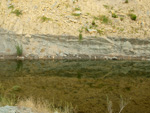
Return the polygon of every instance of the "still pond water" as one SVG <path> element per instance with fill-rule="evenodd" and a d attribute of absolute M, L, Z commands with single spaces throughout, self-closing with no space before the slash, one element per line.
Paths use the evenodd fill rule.
<path fill-rule="evenodd" d="M 29 97 L 31 96 L 35 98 L 41 98 L 45 99 L 50 102 L 54 101 L 57 107 L 61 103 L 67 102 L 68 103 L 72 103 L 78 113 L 108 113 L 107 106 L 107 100 L 112 101 L 112 105 L 113 113 L 118 113 L 120 108 L 120 104 L 122 101 L 128 103 L 123 110 L 122 113 L 150 113 L 150 62 L 146 61 L 106 61 L 98 60 L 100 61 L 79 60 L 81 61 L 73 60 L 58 60 L 60 61 L 42 60 L 12 61 L 6 60 L 8 61 L 0 61 L 0 84 L 4 86 L 5 90 L 9 90 L 14 86 L 20 86 L 21 90 L 14 93 L 19 97 Z"/>

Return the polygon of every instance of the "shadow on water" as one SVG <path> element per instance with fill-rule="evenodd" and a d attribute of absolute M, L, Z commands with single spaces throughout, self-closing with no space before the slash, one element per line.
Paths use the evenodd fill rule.
<path fill-rule="evenodd" d="M 77 113 L 107 113 L 107 104 L 111 102 L 113 109 L 114 113 L 118 113 L 119 111 L 120 101 L 130 100 L 128 104 L 121 113 L 149 113 L 150 109 L 149 107 L 150 103 L 150 62 L 142 61 L 105 61 L 101 60 L 97 61 L 79 60 L 81 61 L 69 60 L 61 60 L 57 61 L 45 60 L 38 60 L 40 61 L 35 60 L 29 61 L 31 60 L 19 61 L 11 61 L 5 60 L 7 61 L 0 61 L 0 85 L 3 86 L 7 93 L 7 95 L 12 94 L 12 93 L 18 97 L 22 97 L 23 98 L 32 96 L 35 98 L 43 98 L 51 102 L 54 98 L 57 106 L 61 102 L 72 102 L 73 106 L 77 106 Z M 19 87 L 19 91 L 10 92 L 13 86 Z M 1 90 L 0 88 L 0 93 L 5 93 Z"/>

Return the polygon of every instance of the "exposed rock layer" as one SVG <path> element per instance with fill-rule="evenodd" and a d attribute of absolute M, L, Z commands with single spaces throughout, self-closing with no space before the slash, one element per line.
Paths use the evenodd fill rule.
<path fill-rule="evenodd" d="M 78 39 L 78 37 L 70 36 L 66 36 L 46 35 L 21 35 L 11 34 L 3 32 L 1 32 L 0 35 L 0 52 L 1 58 L 16 58 L 17 54 L 15 45 L 22 45 L 23 49 L 23 56 L 27 59 L 75 59 L 103 59 L 101 58 L 109 59 L 113 59 L 115 60 L 119 58 L 144 58 L 149 59 L 150 57 L 150 40 L 148 39 L 129 39 L 117 37 L 118 38 L 112 37 L 85 37 L 81 40 Z M 7 57 L 10 56 L 12 57 Z"/>

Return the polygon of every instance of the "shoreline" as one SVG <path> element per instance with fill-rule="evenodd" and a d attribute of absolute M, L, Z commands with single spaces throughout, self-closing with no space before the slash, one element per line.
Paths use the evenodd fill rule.
<path fill-rule="evenodd" d="M 64 57 L 60 56 L 54 56 L 50 57 L 38 58 L 30 57 L 18 56 L 12 55 L 10 56 L 6 55 L 8 56 L 4 55 L 0 55 L 0 61 L 7 60 L 23 60 L 21 61 L 26 60 L 116 60 L 120 61 L 125 60 L 131 61 L 129 60 L 134 61 L 150 61 L 150 57 L 143 57 L 139 56 L 141 57 L 135 56 L 111 56 L 109 55 L 110 56 L 102 55 L 90 55 L 92 56 L 84 55 L 79 55 L 73 56 L 75 55 L 62 56 Z"/>

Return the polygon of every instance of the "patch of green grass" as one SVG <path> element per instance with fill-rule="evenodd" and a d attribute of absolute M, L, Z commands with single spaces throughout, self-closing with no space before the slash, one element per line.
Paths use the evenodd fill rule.
<path fill-rule="evenodd" d="M 93 16 L 94 20 L 100 20 L 102 23 L 107 24 L 111 22 L 108 17 L 104 15 L 100 15 L 99 17 L 94 16 L 94 18 Z"/>
<path fill-rule="evenodd" d="M 137 17 L 136 15 L 131 13 L 132 14 L 128 14 L 132 21 L 133 19 L 134 21 L 138 18 Z"/>
<path fill-rule="evenodd" d="M 12 13 L 19 17 L 21 14 L 22 16 L 22 11 L 18 9 L 14 10 L 10 12 Z"/>
<path fill-rule="evenodd" d="M 114 13 L 112 13 L 112 17 L 114 18 L 118 18 L 118 16 Z"/>
<path fill-rule="evenodd" d="M 16 47 L 17 56 L 22 56 L 23 54 L 23 50 L 22 45 L 19 45 L 19 43 Z"/>
<path fill-rule="evenodd" d="M 47 22 L 51 20 L 52 22 L 52 19 L 45 16 L 42 16 L 41 19 L 42 22 Z"/>

